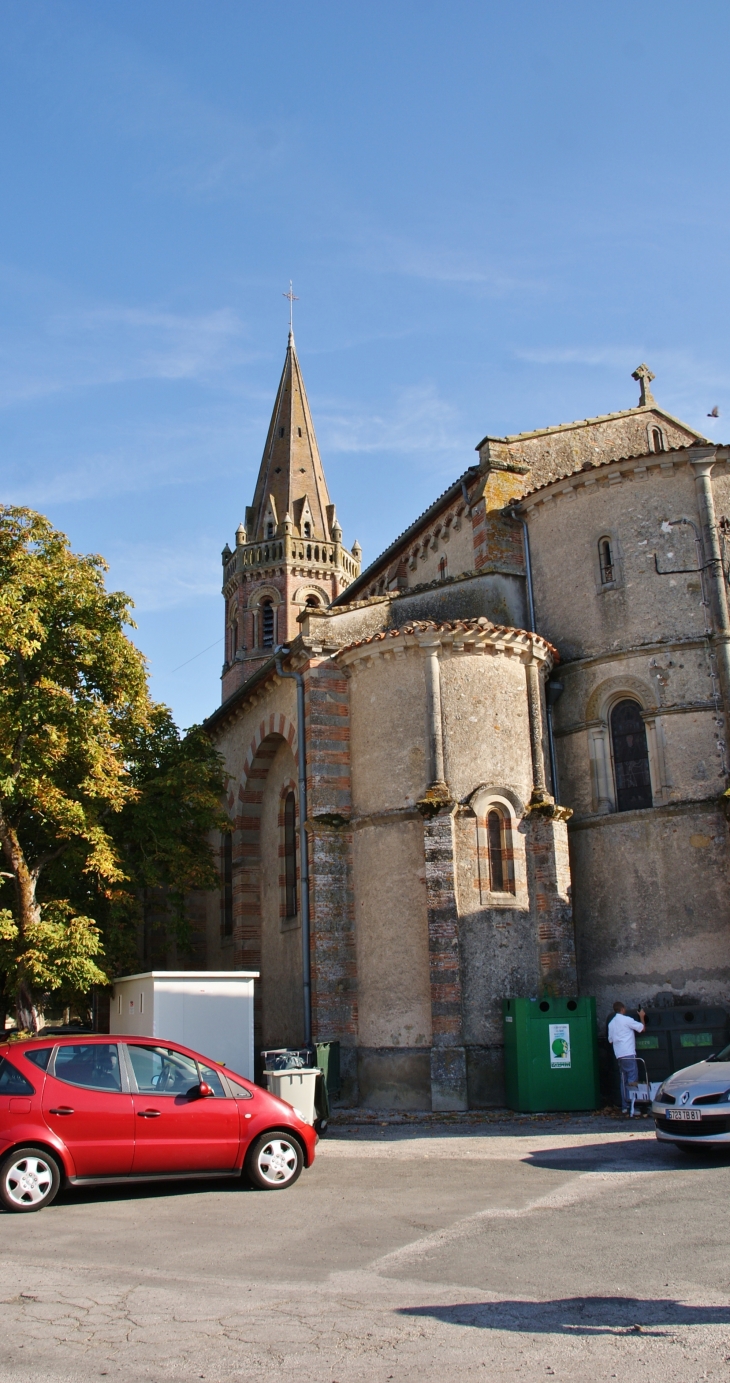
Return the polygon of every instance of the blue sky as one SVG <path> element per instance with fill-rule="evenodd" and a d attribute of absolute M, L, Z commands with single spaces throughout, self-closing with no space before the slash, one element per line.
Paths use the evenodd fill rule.
<path fill-rule="evenodd" d="M 219 701 L 222 652 L 221 552 L 250 502 L 286 344 L 288 280 L 294 279 L 297 344 L 328 479 L 348 544 L 358 537 L 368 562 L 472 460 L 479 439 L 631 406 L 638 397 L 630 373 L 642 359 L 652 365 L 659 402 L 720 441 L 730 405 L 727 62 L 730 8 L 721 2 L 614 4 L 372 0 L 366 5 L 235 0 L 4 1 L 0 5 L 0 436 L 5 500 L 39 508 L 68 533 L 76 550 L 101 551 L 110 563 L 109 583 L 131 593 L 155 696 L 168 702 L 184 727 L 210 713 Z"/>

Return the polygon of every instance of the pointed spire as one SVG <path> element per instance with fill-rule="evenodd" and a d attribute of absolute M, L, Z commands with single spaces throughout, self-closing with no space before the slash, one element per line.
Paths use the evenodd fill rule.
<path fill-rule="evenodd" d="M 331 540 L 328 506 L 332 510 L 293 336 L 290 329 L 286 355 L 260 468 L 253 503 L 246 513 L 246 529 L 249 542 L 264 539 L 266 514 L 290 515 L 295 535 L 322 540 Z M 301 529 L 305 521 L 310 527 L 306 535 Z"/>

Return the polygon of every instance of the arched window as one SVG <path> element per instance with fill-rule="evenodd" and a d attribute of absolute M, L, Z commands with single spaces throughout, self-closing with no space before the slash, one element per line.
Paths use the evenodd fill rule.
<path fill-rule="evenodd" d="M 646 808 L 653 806 L 646 731 L 639 704 L 635 701 L 627 698 L 620 701 L 614 706 L 610 716 L 610 724 L 616 787 L 616 810 L 623 811 Z"/>
<path fill-rule="evenodd" d="M 505 877 L 503 839 L 503 819 L 501 813 L 494 807 L 487 813 L 487 834 L 489 857 L 489 868 L 490 888 L 491 892 L 505 892 Z"/>
<path fill-rule="evenodd" d="M 297 890 L 296 829 L 296 801 L 294 791 L 289 791 L 286 795 L 284 802 L 284 849 L 285 871 L 285 898 L 286 918 L 296 917 L 298 911 Z"/>
<path fill-rule="evenodd" d="M 305 522 L 303 528 L 303 534 L 304 538 L 311 538 L 311 522 Z"/>
<path fill-rule="evenodd" d="M 660 429 L 656 427 L 652 429 L 651 434 L 652 448 L 655 453 L 659 453 L 664 451 L 664 441 L 662 433 Z"/>
<path fill-rule="evenodd" d="M 615 578 L 613 558 L 611 543 L 609 537 L 602 537 L 599 541 L 598 545 L 601 583 L 605 585 L 614 582 Z"/>
<path fill-rule="evenodd" d="M 306 599 L 306 606 L 311 608 L 320 609 L 320 602 L 317 596 L 313 595 L 309 595 Z"/>
<path fill-rule="evenodd" d="M 438 566 L 440 580 L 445 582 L 448 572 L 448 563 L 447 558 L 445 555 L 440 558 Z"/>
<path fill-rule="evenodd" d="M 268 521 L 266 528 L 266 537 L 271 539 L 274 535 L 274 525 L 272 521 Z"/>
<path fill-rule="evenodd" d="M 264 648 L 274 648 L 274 625 L 275 615 L 273 606 L 271 600 L 267 599 L 262 601 L 260 607 L 261 629 L 261 646 Z"/>
<path fill-rule="evenodd" d="M 226 833 L 223 838 L 223 886 L 222 929 L 224 937 L 233 936 L 233 864 L 232 837 L 231 833 Z"/>
<path fill-rule="evenodd" d="M 230 658 L 232 662 L 235 658 L 238 645 L 238 627 L 237 620 L 234 619 L 230 627 Z"/>

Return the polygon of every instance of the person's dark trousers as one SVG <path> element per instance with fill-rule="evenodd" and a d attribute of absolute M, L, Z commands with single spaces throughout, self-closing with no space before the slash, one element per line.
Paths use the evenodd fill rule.
<path fill-rule="evenodd" d="M 635 1084 L 638 1080 L 638 1062 L 636 1056 L 617 1057 L 620 1074 L 621 1088 L 622 1112 L 630 1112 L 630 1102 L 628 1092 L 628 1084 Z"/>

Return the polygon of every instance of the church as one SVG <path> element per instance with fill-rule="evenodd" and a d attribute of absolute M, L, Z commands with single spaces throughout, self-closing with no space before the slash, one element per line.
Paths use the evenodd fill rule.
<path fill-rule="evenodd" d="M 221 890 L 198 900 L 196 925 L 208 968 L 260 970 L 255 1037 L 258 1048 L 339 1040 L 345 1103 L 364 1107 L 444 1111 L 503 1104 L 502 998 L 512 996 L 595 994 L 602 1019 L 616 996 L 628 1004 L 730 1001 L 726 708 L 730 705 L 730 625 L 727 595 L 730 453 L 669 414 L 654 400 L 647 366 L 634 371 L 640 400 L 621 411 L 510 436 L 484 436 L 472 464 L 364 570 L 358 542 L 347 546 L 330 497 L 294 341 L 291 334 L 252 502 L 222 555 L 225 644 L 221 704 L 205 724 L 226 765 L 231 832 L 219 840 Z"/>

